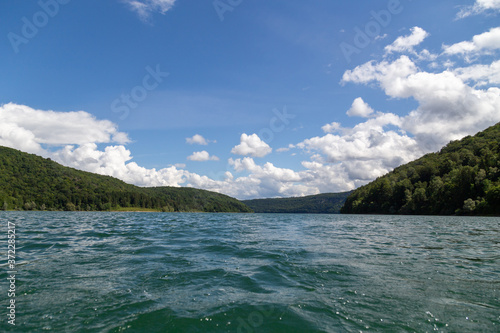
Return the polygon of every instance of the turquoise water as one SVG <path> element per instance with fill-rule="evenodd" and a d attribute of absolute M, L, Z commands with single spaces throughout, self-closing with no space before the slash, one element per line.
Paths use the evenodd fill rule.
<path fill-rule="evenodd" d="M 377 216 L 247 214 L 86 213 L 42 212 L 1 212 L 0 219 L 2 227 L 0 289 L 2 303 L 0 331 L 31 332 L 398 332 L 500 332 L 500 218 Z M 16 224 L 16 325 L 14 330 L 8 323 L 7 220 Z"/>

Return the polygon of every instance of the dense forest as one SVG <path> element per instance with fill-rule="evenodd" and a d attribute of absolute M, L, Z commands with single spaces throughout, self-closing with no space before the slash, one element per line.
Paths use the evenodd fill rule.
<path fill-rule="evenodd" d="M 388 174 L 353 192 L 347 199 L 341 213 L 405 214 L 440 215 L 500 215 L 500 123 L 473 136 L 469 136 L 459 141 L 453 141 L 443 148 L 440 152 L 428 154 L 418 160 L 399 167 Z"/>
<path fill-rule="evenodd" d="M 301 213 L 324 214 L 338 214 L 350 192 L 345 192 L 341 193 L 330 193 L 300 197 L 287 198 L 265 199 L 245 200 L 244 203 L 257 213 Z"/>
<path fill-rule="evenodd" d="M 147 210 L 171 212 L 251 212 L 250 208 L 237 200 L 221 194 L 192 188 L 161 187 L 153 188 L 143 188 L 130 185 L 111 177 L 98 175 L 62 166 L 48 159 L 0 146 L 0 210 L 56 210 L 79 211 L 138 210 Z"/>

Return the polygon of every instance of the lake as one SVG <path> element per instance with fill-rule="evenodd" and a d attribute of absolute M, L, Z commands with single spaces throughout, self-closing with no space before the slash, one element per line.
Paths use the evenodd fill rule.
<path fill-rule="evenodd" d="M 500 218 L 470 217 L 386 216 L 251 214 L 8 212 L 0 212 L 2 227 L 0 289 L 2 303 L 0 331 L 31 332 L 403 332 L 500 332 Z M 8 297 L 9 281 L 7 258 L 8 222 L 15 226 L 16 241 L 15 274 L 15 297 Z M 9 299 L 15 299 L 15 329 L 8 323 Z"/>

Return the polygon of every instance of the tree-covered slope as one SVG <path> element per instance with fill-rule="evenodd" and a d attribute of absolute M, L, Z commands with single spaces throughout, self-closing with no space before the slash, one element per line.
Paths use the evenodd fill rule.
<path fill-rule="evenodd" d="M 329 214 L 335 214 L 339 213 L 341 208 L 350 192 L 344 192 L 342 193 L 331 193 L 300 197 L 286 198 L 264 199 L 260 199 L 241 201 L 244 203 L 257 213 L 306 213 Z"/>
<path fill-rule="evenodd" d="M 62 166 L 48 159 L 0 146 L 0 209 L 43 210 L 107 210 L 125 208 L 151 209 L 165 211 L 229 212 L 251 212 L 248 207 L 235 199 L 221 194 L 192 188 L 175 188 L 171 187 L 143 188 L 137 187 L 111 177 L 98 175 Z"/>
<path fill-rule="evenodd" d="M 405 214 L 440 215 L 466 214 L 473 215 L 500 215 L 500 123 L 473 136 L 469 136 L 459 141 L 453 141 L 437 153 L 428 154 L 418 160 L 399 167 L 388 174 L 353 192 L 347 199 L 341 211 L 343 213 Z"/>

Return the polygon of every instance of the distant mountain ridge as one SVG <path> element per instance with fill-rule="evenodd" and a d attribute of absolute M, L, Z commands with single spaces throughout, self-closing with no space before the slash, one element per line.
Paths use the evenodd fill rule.
<path fill-rule="evenodd" d="M 48 159 L 9 148 L 0 146 L 0 210 L 41 210 L 92 211 L 127 210 L 141 210 L 175 212 L 251 212 L 251 209 L 239 201 L 226 195 L 192 188 L 161 187 L 151 188 L 143 188 L 128 184 L 115 178 L 86 172 L 63 166 Z"/>
<path fill-rule="evenodd" d="M 500 123 L 472 136 L 468 136 L 458 141 L 451 142 L 439 152 L 428 154 L 415 161 L 399 167 L 386 175 L 354 191 L 347 199 L 341 211 L 342 213 L 371 214 L 471 215 L 500 215 Z"/>
<path fill-rule="evenodd" d="M 241 201 L 244 203 L 257 213 L 303 213 L 326 214 L 338 214 L 344 203 L 347 197 L 352 192 L 343 192 L 341 193 L 329 193 L 300 197 L 283 198 L 261 199 L 247 200 Z"/>

